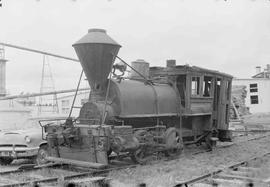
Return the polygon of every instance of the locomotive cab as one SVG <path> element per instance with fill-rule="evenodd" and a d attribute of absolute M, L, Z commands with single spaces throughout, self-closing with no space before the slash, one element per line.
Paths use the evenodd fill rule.
<path fill-rule="evenodd" d="M 179 92 L 180 98 L 182 126 L 182 135 L 187 144 L 198 141 L 207 134 L 215 134 L 214 136 L 220 139 L 221 141 L 230 140 L 231 136 L 228 130 L 229 122 L 228 123 L 229 115 L 229 108 L 231 100 L 231 88 L 232 76 L 220 72 L 197 67 L 183 66 L 172 66 L 163 68 L 159 67 L 154 67 L 150 68 L 151 77 L 154 79 L 158 77 L 167 77 L 175 86 Z"/>

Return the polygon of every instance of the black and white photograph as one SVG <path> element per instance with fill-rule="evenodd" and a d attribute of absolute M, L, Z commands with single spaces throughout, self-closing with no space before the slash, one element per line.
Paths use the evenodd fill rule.
<path fill-rule="evenodd" d="M 0 0 L 0 187 L 183 187 L 270 187 L 270 0 Z"/>

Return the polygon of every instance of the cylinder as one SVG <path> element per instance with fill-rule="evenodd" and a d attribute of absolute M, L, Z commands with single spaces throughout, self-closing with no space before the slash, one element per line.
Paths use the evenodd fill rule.
<path fill-rule="evenodd" d="M 149 78 L 149 63 L 143 60 L 144 59 L 139 59 L 137 60 L 132 62 L 131 65 L 133 69 L 132 68 L 129 76 L 132 79 L 140 79 Z M 132 70 L 135 69 L 136 71 Z M 137 73 L 138 71 L 139 73 L 139 74 Z"/>

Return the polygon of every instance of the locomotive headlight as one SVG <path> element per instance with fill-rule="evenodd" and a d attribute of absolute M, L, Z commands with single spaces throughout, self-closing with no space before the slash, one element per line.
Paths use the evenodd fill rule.
<path fill-rule="evenodd" d="M 31 142 L 31 138 L 29 136 L 25 136 L 25 140 L 28 144 L 29 143 Z"/>

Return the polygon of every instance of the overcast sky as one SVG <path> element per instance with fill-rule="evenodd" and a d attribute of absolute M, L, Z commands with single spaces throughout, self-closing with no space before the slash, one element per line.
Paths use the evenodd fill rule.
<path fill-rule="evenodd" d="M 27 0 L 1 0 L 0 17 L 1 22 L 0 31 L 0 41 L 46 51 L 70 57 L 77 58 L 71 45 L 87 33 L 88 28 L 104 28 L 110 36 L 123 46 L 118 55 L 129 62 L 138 59 L 144 59 L 153 66 L 160 65 L 164 66 L 166 59 L 176 59 L 178 64 L 189 64 L 217 70 L 231 74 L 236 77 L 247 78 L 255 74 L 255 66 L 260 65 L 264 67 L 270 60 L 270 1 L 266 0 L 138 0 Z M 6 57 L 9 61 L 7 65 L 7 88 L 10 94 L 17 94 L 21 92 L 39 92 L 41 80 L 42 62 L 42 55 L 6 48 Z M 56 90 L 75 88 L 78 80 L 81 69 L 79 63 L 49 57 Z"/>

